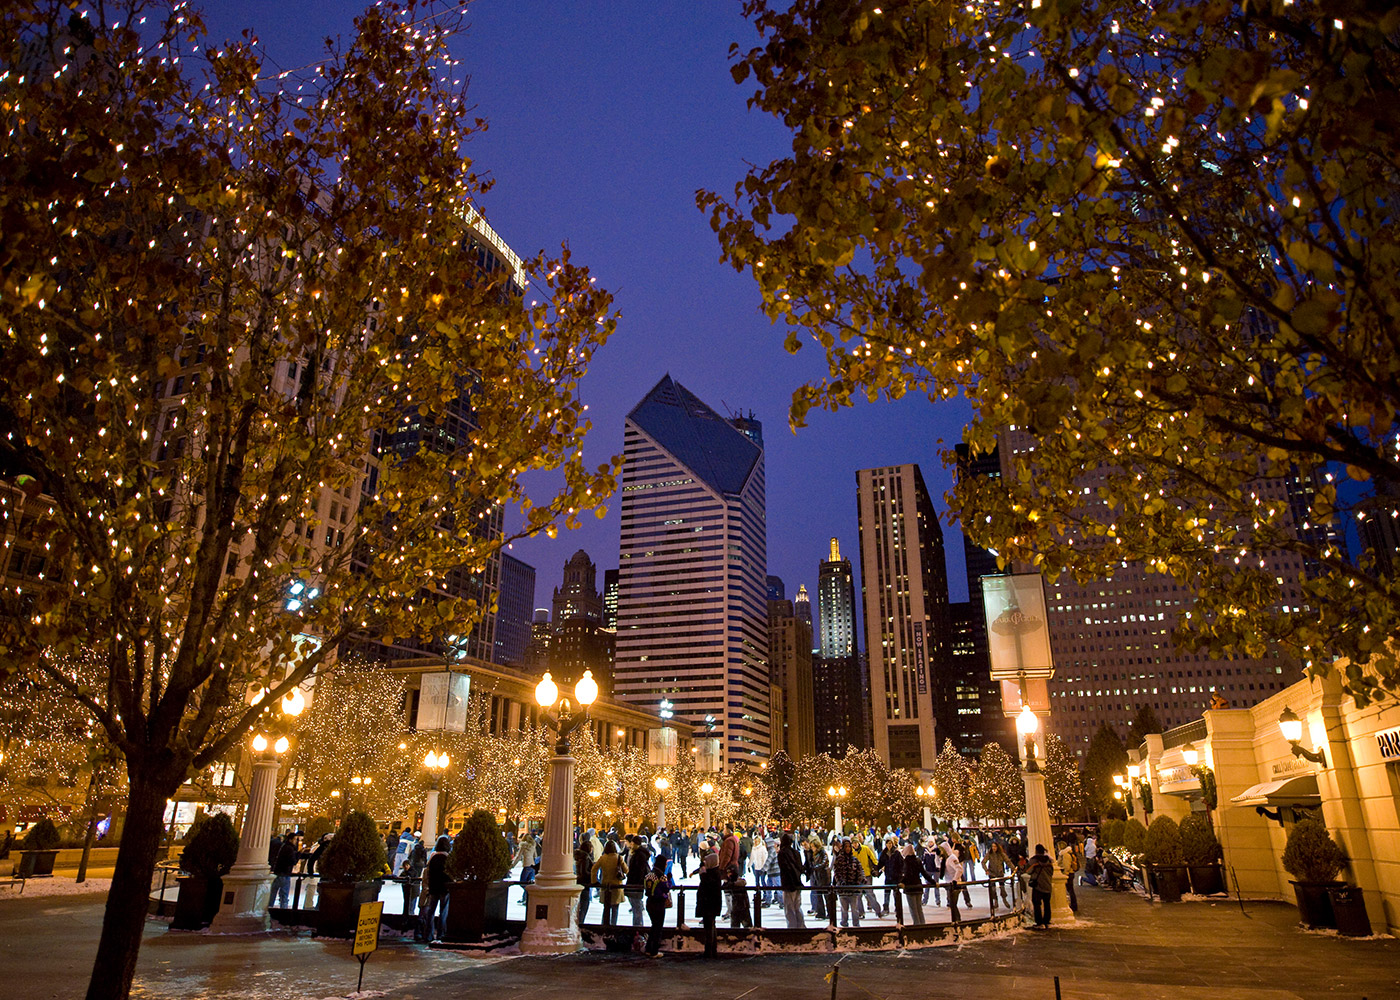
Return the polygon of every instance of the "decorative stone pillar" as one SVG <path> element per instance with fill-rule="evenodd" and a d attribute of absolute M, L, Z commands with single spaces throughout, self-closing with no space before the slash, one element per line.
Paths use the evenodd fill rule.
<path fill-rule="evenodd" d="M 438 827 L 438 812 L 440 792 L 435 779 L 432 788 L 428 791 L 426 800 L 421 829 L 425 846 L 430 853 L 433 849 L 438 836 L 442 832 Z"/>
<path fill-rule="evenodd" d="M 280 761 L 270 756 L 255 758 L 249 800 L 240 837 L 237 858 L 229 873 L 224 876 L 221 906 L 210 927 L 210 933 L 251 933 L 268 931 L 270 925 L 268 912 L 273 878 L 267 862 Z"/>
<path fill-rule="evenodd" d="M 529 954 L 552 954 L 578 951 L 583 947 L 576 919 L 579 891 L 573 864 L 573 833 L 571 824 L 573 815 L 574 758 L 565 753 L 555 755 L 551 760 L 551 771 L 539 869 L 535 883 L 527 887 L 526 927 L 520 941 L 520 951 Z"/>

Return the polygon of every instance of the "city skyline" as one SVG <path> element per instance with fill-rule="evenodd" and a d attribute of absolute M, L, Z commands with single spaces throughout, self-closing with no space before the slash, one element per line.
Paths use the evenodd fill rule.
<path fill-rule="evenodd" d="M 571 251 L 615 297 L 622 314 L 617 335 L 593 357 L 582 391 L 593 425 L 585 448 L 591 465 L 621 454 L 625 412 L 667 371 L 722 413 L 752 411 L 764 423 L 769 505 L 769 572 L 785 579 L 791 597 L 803 583 L 814 594 L 818 570 L 834 535 L 847 553 L 857 551 L 854 473 L 858 468 L 913 463 L 922 467 L 937 510 L 953 481 L 938 452 L 957 443 L 970 410 L 961 400 L 934 405 L 920 397 L 858 406 L 838 413 L 813 412 L 796 436 L 786 428 L 791 390 L 826 371 L 820 348 L 808 343 L 796 357 L 783 351 L 783 331 L 761 316 L 753 282 L 719 262 L 719 245 L 693 199 L 696 188 L 730 191 L 751 164 L 781 156 L 789 142 L 780 122 L 745 107 L 749 88 L 736 86 L 729 72 L 728 45 L 751 48 L 759 39 L 736 5 L 620 2 L 594 9 L 529 0 L 476 0 L 469 9 L 470 28 L 455 47 L 488 130 L 472 139 L 467 151 L 497 182 L 480 206 L 493 228 L 523 257 L 568 240 Z M 325 35 L 348 35 L 361 6 L 351 0 L 321 4 L 253 0 L 205 12 L 212 39 L 234 38 L 247 26 L 257 30 L 276 70 L 314 63 Z M 620 496 L 616 494 L 604 519 L 586 517 L 578 530 L 516 542 L 509 551 L 550 578 L 575 550 L 586 549 L 602 571 L 617 566 Z M 962 595 L 961 531 L 947 534 L 953 600 Z"/>

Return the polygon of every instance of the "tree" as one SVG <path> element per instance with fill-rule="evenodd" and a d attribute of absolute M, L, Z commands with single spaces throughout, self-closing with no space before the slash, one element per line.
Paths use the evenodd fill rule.
<path fill-rule="evenodd" d="M 767 761 L 767 766 L 763 771 L 763 781 L 768 786 L 772 817 L 781 820 L 787 820 L 793 818 L 798 808 L 798 802 L 794 796 L 796 773 L 796 765 L 784 750 L 780 750 Z"/>
<path fill-rule="evenodd" d="M 1127 753 L 1115 730 L 1105 722 L 1099 728 L 1091 739 L 1083 764 L 1083 785 L 1090 807 L 1101 817 L 1114 802 L 1113 794 L 1115 787 L 1112 780 L 1112 775 L 1124 773 L 1128 762 Z"/>
<path fill-rule="evenodd" d="M 1370 3 L 1160 5 L 1132 3 L 998 5 L 896 0 L 873 7 L 859 0 L 748 1 L 744 7 L 763 44 L 735 56 L 734 79 L 756 82 L 751 105 L 779 117 L 792 133 L 792 155 L 751 170 L 729 199 L 700 191 L 727 262 L 756 278 L 768 317 L 785 324 L 790 352 L 810 336 L 825 353 L 829 375 L 794 392 L 790 422 L 800 427 L 809 410 L 920 392 L 933 401 L 964 393 L 975 411 L 964 440 L 988 453 L 1008 427 L 1030 436 L 999 481 L 969 476 L 950 499 L 972 540 L 1053 576 L 1103 580 L 1134 560 L 1195 592 L 1177 638 L 1214 656 L 1291 654 L 1316 677 L 1342 656 L 1345 686 L 1361 703 L 1400 692 L 1394 636 L 1400 623 L 1396 562 L 1373 550 L 1353 564 L 1339 539 L 1346 517 L 1389 516 L 1400 488 L 1396 414 L 1400 401 L 1399 272 L 1394 267 L 1400 124 L 1400 15 L 1391 5 Z M 1092 510 L 1082 502 L 1088 476 L 1096 487 Z"/>
<path fill-rule="evenodd" d="M 1148 734 L 1159 734 L 1163 732 L 1163 727 L 1151 705 L 1145 704 L 1137 705 L 1134 719 L 1129 726 L 1129 740 L 1131 746 L 1140 746 Z"/>
<path fill-rule="evenodd" d="M 490 240 L 472 201 L 486 186 L 460 147 L 479 126 L 447 44 L 461 19 L 459 6 L 416 0 L 375 5 L 359 17 L 350 43 L 328 42 L 325 60 L 302 74 L 266 71 L 256 40 L 212 47 L 187 6 L 170 7 L 161 19 L 136 0 L 97 7 L 48 1 L 0 7 L 0 109 L 7 138 L 0 191 L 5 247 L 0 259 L 0 346 L 7 374 L 0 395 L 0 467 L 23 491 L 3 496 L 8 520 L 50 547 L 41 586 L 4 590 L 0 663 L 35 671 L 84 706 L 127 763 L 126 823 L 87 996 L 97 1000 L 129 994 L 166 802 L 185 779 L 230 751 L 263 713 L 322 664 L 350 633 L 433 642 L 469 631 L 483 609 L 476 598 L 444 583 L 482 573 L 505 539 L 491 527 L 506 504 L 521 506 L 525 532 L 551 531 L 599 505 L 613 488 L 614 466 L 589 469 L 579 451 L 587 425 L 576 382 L 614 326 L 609 297 L 567 256 L 483 270 L 478 250 Z M 80 646 L 94 650 L 102 667 L 92 685 L 63 671 L 61 658 Z M 519 480 L 527 470 L 550 470 L 558 491 L 531 500 Z"/>
<path fill-rule="evenodd" d="M 941 751 L 935 759 L 932 774 L 936 792 L 933 810 L 936 815 L 951 822 L 968 815 L 968 793 L 971 776 L 967 762 L 957 751 L 950 740 L 945 740 Z"/>
<path fill-rule="evenodd" d="M 1046 737 L 1045 783 L 1048 811 L 1059 822 L 1081 818 L 1084 806 L 1084 793 L 1081 783 L 1079 769 L 1073 755 L 1063 741 L 1053 732 Z"/>
<path fill-rule="evenodd" d="M 1024 782 L 1017 764 L 999 743 L 989 743 L 983 749 L 977 766 L 970 776 L 967 798 L 966 811 L 969 817 L 991 819 L 1005 826 L 1024 813 Z"/>

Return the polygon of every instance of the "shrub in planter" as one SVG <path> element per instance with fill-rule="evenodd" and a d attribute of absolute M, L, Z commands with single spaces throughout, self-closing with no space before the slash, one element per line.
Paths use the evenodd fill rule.
<path fill-rule="evenodd" d="M 1147 830 L 1139 819 L 1133 818 L 1125 822 L 1123 830 L 1122 846 L 1134 854 L 1142 854 L 1147 838 Z"/>
<path fill-rule="evenodd" d="M 1302 922 L 1311 927 L 1335 927 L 1335 920 L 1327 889 L 1339 884 L 1337 877 L 1345 866 L 1346 858 L 1324 826 L 1315 820 L 1306 819 L 1297 823 L 1289 834 L 1282 860 L 1285 870 L 1294 876 L 1293 884 Z"/>
<path fill-rule="evenodd" d="M 1116 818 L 1105 821 L 1101 827 L 1101 842 L 1103 847 L 1110 848 L 1123 846 L 1125 820 Z"/>
<path fill-rule="evenodd" d="M 361 811 L 353 811 L 346 819 L 328 845 L 318 865 L 321 880 L 319 888 L 317 934 L 347 937 L 353 935 L 357 922 L 360 903 L 376 900 L 382 885 L 381 878 L 389 873 L 384 841 L 373 818 Z"/>
<path fill-rule="evenodd" d="M 199 929 L 209 924 L 218 911 L 224 876 L 237 858 L 238 836 L 229 817 L 221 812 L 201 818 L 192 828 L 186 844 L 179 857 L 181 869 L 187 874 L 180 878 L 175 914 L 171 925 L 173 929 Z"/>
<path fill-rule="evenodd" d="M 45 817 L 28 830 L 22 842 L 22 852 L 17 873 L 23 877 L 52 874 L 56 854 L 61 842 L 61 836 L 52 821 Z"/>
<path fill-rule="evenodd" d="M 1179 902 L 1182 892 L 1182 881 L 1185 871 L 1180 833 L 1177 823 L 1168 816 L 1158 816 L 1147 831 L 1144 854 L 1146 862 L 1150 865 L 1158 893 L 1164 902 Z"/>
<path fill-rule="evenodd" d="M 445 936 L 448 941 L 481 941 L 489 916 L 504 920 L 505 886 L 492 886 L 508 873 L 511 865 L 510 852 L 493 815 L 485 810 L 475 810 L 455 838 L 447 863 L 448 874 L 455 881 L 451 887 Z"/>
<path fill-rule="evenodd" d="M 1182 820 L 1179 827 L 1183 855 L 1193 892 L 1200 895 L 1208 895 L 1226 892 L 1219 862 L 1221 850 L 1208 819 L 1203 814 L 1193 813 Z"/>

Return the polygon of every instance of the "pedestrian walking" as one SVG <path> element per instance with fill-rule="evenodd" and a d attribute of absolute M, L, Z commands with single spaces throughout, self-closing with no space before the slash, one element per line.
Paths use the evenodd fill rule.
<path fill-rule="evenodd" d="M 880 871 L 879 861 L 874 851 L 861 834 L 855 834 L 859 846 L 853 847 L 853 852 L 861 868 L 862 877 L 861 882 L 865 887 L 863 891 L 864 897 L 870 908 L 878 917 L 884 917 L 884 911 L 880 905 L 873 889 L 873 876 Z"/>
<path fill-rule="evenodd" d="M 424 896 L 420 898 L 419 926 L 416 940 L 429 943 L 441 937 L 444 931 L 450 879 L 447 869 L 447 863 L 452 844 L 450 838 L 444 834 L 437 839 L 434 850 L 428 858 L 424 871 Z"/>
<path fill-rule="evenodd" d="M 280 847 L 272 867 L 274 878 L 270 906 L 287 908 L 290 901 L 291 876 L 299 858 L 300 831 L 294 831 L 287 834 Z"/>
<path fill-rule="evenodd" d="M 1030 858 L 1026 872 L 1032 900 L 1035 927 L 1048 928 L 1051 922 L 1051 893 L 1056 866 L 1047 853 L 1043 844 L 1037 844 L 1034 855 Z"/>
<path fill-rule="evenodd" d="M 768 851 L 767 846 L 762 836 L 758 835 L 753 838 L 749 856 L 749 860 L 754 876 L 754 884 L 761 889 L 766 889 L 768 882 Z M 766 891 L 761 891 L 756 894 L 758 907 L 763 907 L 767 905 L 767 896 Z"/>
<path fill-rule="evenodd" d="M 578 909 L 578 923 L 580 927 L 584 926 L 592 895 L 592 871 L 593 861 L 586 836 L 581 838 L 574 852 L 574 862 L 577 882 L 581 887 L 579 896 Z"/>
<path fill-rule="evenodd" d="M 879 866 L 884 875 L 884 885 L 883 908 L 885 912 L 889 912 L 891 907 L 891 893 L 898 894 L 901 881 L 901 866 L 902 856 L 898 838 L 890 834 L 885 840 L 878 860 Z"/>
<path fill-rule="evenodd" d="M 401 887 L 403 898 L 403 912 L 405 916 L 413 916 L 421 889 L 422 874 L 428 858 L 427 852 L 420 835 L 415 834 L 413 842 L 407 852 L 399 874 L 403 881 Z"/>
<path fill-rule="evenodd" d="M 906 844 L 901 848 L 900 883 L 908 909 L 905 924 L 922 924 L 926 921 L 923 906 L 923 895 L 928 879 L 912 844 Z"/>

